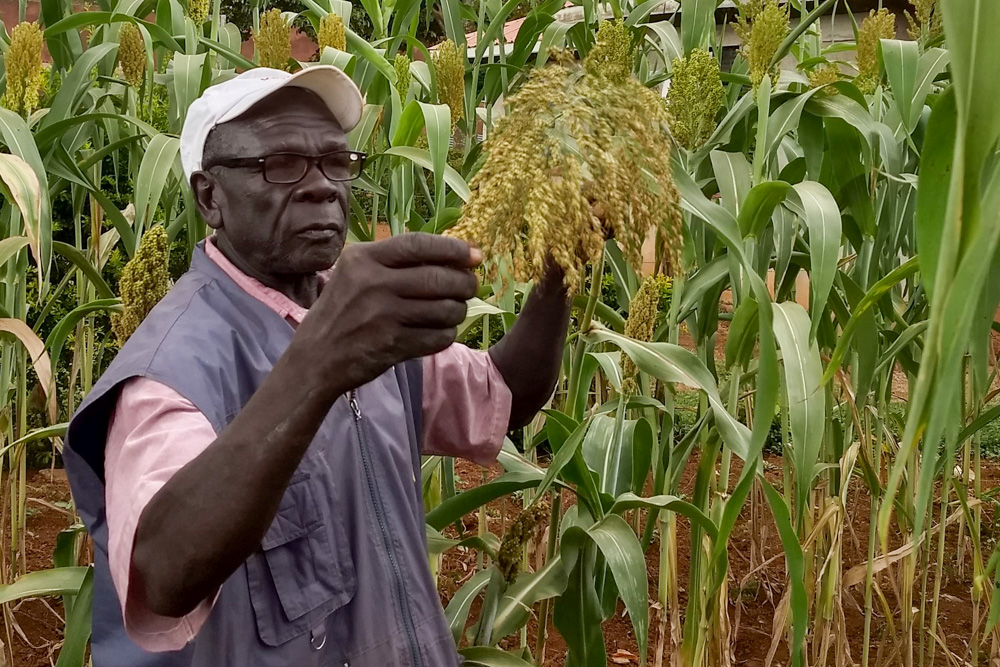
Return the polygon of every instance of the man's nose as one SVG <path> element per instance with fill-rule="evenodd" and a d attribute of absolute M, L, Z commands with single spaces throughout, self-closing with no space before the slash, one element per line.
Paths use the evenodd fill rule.
<path fill-rule="evenodd" d="M 312 164 L 295 188 L 295 198 L 300 201 L 309 202 L 339 201 L 343 204 L 347 199 L 347 194 L 349 187 L 349 183 L 332 181 L 323 174 L 318 164 Z"/>

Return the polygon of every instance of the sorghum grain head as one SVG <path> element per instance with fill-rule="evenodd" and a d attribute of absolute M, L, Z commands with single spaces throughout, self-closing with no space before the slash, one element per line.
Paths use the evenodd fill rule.
<path fill-rule="evenodd" d="M 497 564 L 500 571 L 508 583 L 512 583 L 516 577 L 524 546 L 532 536 L 538 525 L 545 516 L 545 509 L 539 505 L 533 505 L 519 514 L 503 537 L 497 555 L 498 560 Z"/>
<path fill-rule="evenodd" d="M 209 6 L 210 0 L 188 0 L 187 5 L 187 13 L 189 17 L 197 26 L 203 25 L 208 18 L 209 12 Z"/>
<path fill-rule="evenodd" d="M 291 53 L 290 38 L 290 28 L 283 17 L 281 11 L 277 9 L 272 9 L 261 14 L 259 22 L 260 26 L 255 36 L 255 40 L 261 66 L 284 70 L 288 70 L 288 62 Z"/>
<path fill-rule="evenodd" d="M 896 36 L 895 22 L 896 16 L 884 8 L 878 11 L 872 10 L 869 15 L 862 23 L 859 29 L 857 41 L 857 60 L 858 74 L 855 80 L 857 87 L 865 94 L 872 94 L 881 82 L 881 69 L 878 56 L 880 41 L 884 39 L 892 39 Z"/>
<path fill-rule="evenodd" d="M 401 101 L 405 102 L 409 89 L 411 81 L 410 67 L 411 61 L 405 54 L 396 54 L 394 61 L 394 68 L 397 76 L 396 87 L 398 93 Z"/>
<path fill-rule="evenodd" d="M 147 56 L 143 39 L 139 28 L 131 22 L 123 23 L 119 34 L 119 60 L 125 80 L 135 89 L 142 85 L 146 66 Z"/>
<path fill-rule="evenodd" d="M 787 7 L 779 5 L 777 0 L 747 0 L 743 2 L 736 0 L 738 9 L 737 22 L 732 26 L 742 41 L 741 52 L 749 65 L 751 82 L 755 91 L 766 75 L 770 75 L 773 83 L 777 83 L 781 69 L 770 64 L 790 30 Z"/>
<path fill-rule="evenodd" d="M 670 280 L 667 276 L 653 275 L 645 278 L 630 302 L 624 333 L 628 337 L 638 341 L 647 342 L 651 341 L 654 335 L 660 309 L 662 293 L 665 287 L 669 288 Z M 636 380 L 638 376 L 638 370 L 631 358 L 623 354 L 622 359 L 623 379 L 623 394 L 629 396 L 638 393 Z"/>
<path fill-rule="evenodd" d="M 484 148 L 486 159 L 471 181 L 472 194 L 463 211 L 463 217 L 450 234 L 476 243 L 488 258 L 509 258 L 513 277 L 518 281 L 537 280 L 545 273 L 548 256 L 562 268 L 566 288 L 572 293 L 580 287 L 587 265 L 599 257 L 607 236 L 612 234 L 630 263 L 641 264 L 641 246 L 653 227 L 660 227 L 672 252 L 681 250 L 679 200 L 670 169 L 667 115 L 659 97 L 632 77 L 617 80 L 591 75 L 577 65 L 558 58 L 545 67 L 534 70 L 520 90 L 508 100 L 508 111 L 490 134 Z M 497 263 L 491 263 L 491 281 L 497 278 Z"/>
<path fill-rule="evenodd" d="M 326 47 L 330 47 L 342 51 L 346 51 L 346 29 L 342 18 L 337 14 L 332 12 L 321 18 L 317 37 L 319 48 L 321 54 Z"/>
<path fill-rule="evenodd" d="M 842 77 L 839 66 L 833 63 L 826 63 L 811 70 L 808 75 L 809 80 L 812 88 L 817 88 L 840 81 Z M 826 89 L 825 93 L 831 95 L 835 95 L 839 93 L 836 89 L 831 87 Z"/>
<path fill-rule="evenodd" d="M 909 25 L 908 36 L 913 40 L 925 43 L 943 35 L 943 22 L 938 0 L 910 0 L 910 4 L 914 7 L 915 13 L 907 12 L 905 14 Z"/>
<path fill-rule="evenodd" d="M 671 132 L 680 145 L 690 150 L 698 148 L 709 138 L 716 127 L 716 117 L 724 102 L 725 94 L 722 84 L 719 64 L 706 50 L 694 49 L 687 57 L 673 60 L 672 73 L 666 99 L 670 120 Z"/>
<path fill-rule="evenodd" d="M 148 229 L 143 236 L 137 253 L 125 266 L 118 284 L 124 310 L 121 314 L 112 316 L 112 326 L 120 345 L 124 344 L 158 302 L 164 297 L 171 287 L 171 283 L 168 272 L 168 241 L 166 229 L 161 224 Z"/>
<path fill-rule="evenodd" d="M 11 42 L 5 58 L 6 74 L 6 90 L 0 101 L 0 105 L 25 117 L 38 107 L 39 99 L 39 91 L 43 83 L 42 61 L 41 57 L 43 37 L 43 32 L 36 22 L 23 22 L 14 26 L 11 35 Z"/>
<path fill-rule="evenodd" d="M 434 53 L 433 62 L 435 70 L 439 101 L 449 107 L 451 114 L 452 131 L 460 119 L 464 117 L 465 108 L 465 79 L 466 57 L 460 53 L 456 43 L 449 39 L 439 45 Z"/>
<path fill-rule="evenodd" d="M 629 28 L 622 20 L 617 21 L 603 21 L 598 28 L 595 45 L 588 54 L 584 62 L 585 69 L 593 75 L 606 77 L 614 79 L 631 77 L 634 58 L 634 49 L 633 38 Z"/>

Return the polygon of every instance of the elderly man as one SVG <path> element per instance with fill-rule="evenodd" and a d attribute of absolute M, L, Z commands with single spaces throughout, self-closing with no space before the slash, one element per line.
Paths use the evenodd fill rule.
<path fill-rule="evenodd" d="M 314 66 L 295 75 L 258 68 L 210 89 L 190 107 L 181 138 L 181 158 L 200 212 L 215 234 L 197 246 L 190 269 L 140 326 L 76 413 L 67 437 L 66 462 L 78 507 L 95 541 L 93 656 L 96 667 L 175 667 L 269 666 L 442 667 L 460 662 L 426 562 L 420 478 L 420 454 L 459 455 L 484 465 L 494 461 L 506 430 L 526 423 L 548 398 L 555 383 L 570 312 L 556 269 L 532 291 L 516 323 L 500 343 L 480 354 L 453 342 L 475 288 L 479 251 L 456 239 L 414 233 L 345 247 L 350 182 L 359 176 L 366 156 L 351 149 L 345 134 L 360 121 L 362 96 L 348 77 L 333 67 Z"/>

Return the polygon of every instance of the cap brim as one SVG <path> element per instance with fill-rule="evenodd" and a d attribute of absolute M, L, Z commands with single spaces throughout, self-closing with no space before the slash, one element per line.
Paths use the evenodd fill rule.
<path fill-rule="evenodd" d="M 287 87 L 297 87 L 309 90 L 317 94 L 331 111 L 343 130 L 347 133 L 359 124 L 365 100 L 357 86 L 349 76 L 338 68 L 331 65 L 313 65 L 303 69 L 280 81 L 273 87 L 245 97 L 216 122 L 220 124 L 237 118 L 259 101 Z"/>

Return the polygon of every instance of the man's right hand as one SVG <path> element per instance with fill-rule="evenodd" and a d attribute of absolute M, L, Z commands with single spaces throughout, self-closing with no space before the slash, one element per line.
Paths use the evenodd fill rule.
<path fill-rule="evenodd" d="M 482 253 L 462 240 L 423 233 L 406 233 L 380 242 L 352 244 L 346 247 L 333 269 L 322 293 L 297 331 L 292 344 L 312 356 L 317 366 L 327 377 L 338 378 L 330 387 L 340 393 L 367 383 L 401 361 L 433 354 L 446 348 L 454 342 L 458 326 L 466 317 L 466 301 L 475 295 L 478 282 L 472 270 L 482 262 Z"/>

